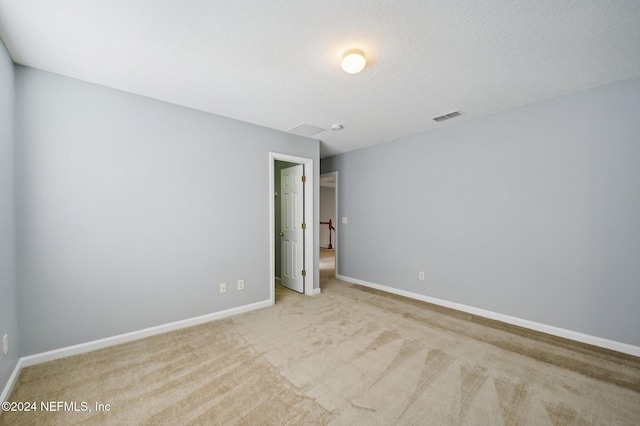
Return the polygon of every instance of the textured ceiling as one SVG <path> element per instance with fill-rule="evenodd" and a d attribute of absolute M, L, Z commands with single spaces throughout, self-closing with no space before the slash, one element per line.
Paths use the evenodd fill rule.
<path fill-rule="evenodd" d="M 554 97 L 640 75 L 640 2 L 619 0 L 432 0 L 252 0 L 217 1 L 125 0 L 0 0 L 0 34 L 16 63 L 285 131 L 303 123 L 328 130 L 313 135 L 322 141 L 320 154 L 324 157 Z M 352 46 L 365 50 L 369 63 L 362 73 L 350 76 L 340 69 L 341 53 Z M 465 115 L 438 124 L 430 118 L 460 109 Z M 329 130 L 336 121 L 345 127 L 340 131 Z"/>

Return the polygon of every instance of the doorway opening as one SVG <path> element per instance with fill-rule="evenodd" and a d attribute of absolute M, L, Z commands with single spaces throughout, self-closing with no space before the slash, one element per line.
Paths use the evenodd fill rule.
<path fill-rule="evenodd" d="M 275 279 L 282 278 L 282 267 L 278 268 L 280 275 L 276 274 L 276 266 L 281 260 L 282 243 L 280 234 L 281 230 L 276 231 L 276 223 L 281 220 L 280 215 L 280 208 L 276 209 L 276 205 L 281 203 L 279 184 L 276 188 L 276 181 L 280 181 L 280 170 L 289 167 L 299 165 L 303 166 L 305 179 L 303 183 L 304 193 L 304 199 L 302 209 L 305 227 L 302 239 L 302 262 L 304 273 L 302 290 L 304 294 L 311 295 L 319 293 L 320 289 L 314 289 L 315 278 L 317 271 L 314 267 L 314 260 L 319 252 L 315 249 L 316 233 L 314 210 L 314 177 L 313 159 L 270 152 L 269 157 L 269 164 L 270 234 L 270 297 L 271 303 L 275 304 L 275 291 L 277 283 Z"/>
<path fill-rule="evenodd" d="M 320 287 L 323 288 L 330 280 L 334 279 L 337 271 L 338 231 L 338 210 L 337 205 L 338 201 L 337 190 L 338 171 L 320 175 L 320 227 L 319 231 L 320 253 L 319 263 L 320 275 Z"/>

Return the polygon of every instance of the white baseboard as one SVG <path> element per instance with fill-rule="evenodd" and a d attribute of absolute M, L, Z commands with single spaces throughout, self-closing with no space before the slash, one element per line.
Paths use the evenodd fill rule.
<path fill-rule="evenodd" d="M 314 288 L 313 291 L 313 295 L 317 295 L 321 293 L 321 289 L 319 288 Z"/>
<path fill-rule="evenodd" d="M 620 342 L 610 340 L 548 325 L 502 314 L 474 307 L 427 296 L 378 284 L 372 283 L 358 279 L 336 274 L 337 279 L 355 284 L 422 301 L 468 313 L 490 319 L 495 320 L 571 340 L 588 344 L 635 356 L 640 358 L 640 347 Z"/>
<path fill-rule="evenodd" d="M 184 328 L 189 327 L 266 307 L 271 306 L 271 301 L 268 300 L 201 316 L 178 321 L 106 338 L 58 349 L 28 356 L 21 358 L 23 367 L 25 367 L 66 357 L 76 355 L 135 340 Z"/>
<path fill-rule="evenodd" d="M 20 358 L 17 363 L 13 371 L 0 396 L 0 403 L 6 401 L 11 393 L 16 383 L 22 368 L 22 359 Z M 2 414 L 2 410 L 0 410 L 0 415 Z"/>
<path fill-rule="evenodd" d="M 66 357 L 89 352 L 95 350 L 128 342 L 151 336 L 197 325 L 251 311 L 271 306 L 273 305 L 270 299 L 265 301 L 259 302 L 201 316 L 178 321 L 93 341 L 53 350 L 23 357 L 20 358 L 14 370 L 1 395 L 0 402 L 4 402 L 9 396 L 18 378 L 21 368 L 30 366 Z"/>

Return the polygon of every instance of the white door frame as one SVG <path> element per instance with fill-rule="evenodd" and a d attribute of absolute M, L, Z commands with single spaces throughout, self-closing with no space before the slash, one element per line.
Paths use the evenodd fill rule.
<path fill-rule="evenodd" d="M 335 178 L 334 197 L 335 197 L 334 204 L 335 210 L 334 214 L 335 222 L 334 226 L 335 230 L 334 237 L 334 252 L 335 264 L 334 262 L 335 270 L 335 275 L 338 276 L 338 252 L 339 248 L 338 239 L 339 230 L 338 205 L 338 171 L 326 173 L 320 175 L 320 178 L 325 177 L 333 176 Z"/>
<path fill-rule="evenodd" d="M 275 303 L 275 187 L 275 161 L 281 161 L 305 165 L 305 172 L 306 180 L 304 186 L 305 197 L 304 210 L 306 227 L 304 251 L 304 269 L 307 271 L 304 286 L 304 293 L 307 295 L 314 295 L 314 281 L 315 271 L 314 266 L 316 237 L 315 236 L 315 222 L 314 209 L 315 203 L 313 159 L 285 154 L 269 152 L 269 213 L 270 273 L 269 277 L 271 305 Z"/>

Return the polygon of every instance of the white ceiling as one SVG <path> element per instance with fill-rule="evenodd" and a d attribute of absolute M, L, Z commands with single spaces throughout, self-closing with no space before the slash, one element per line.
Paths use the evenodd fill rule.
<path fill-rule="evenodd" d="M 252 0 L 64 0 L 0 0 L 0 34 L 16 63 L 285 131 L 303 123 L 329 129 L 314 136 L 322 141 L 320 154 L 324 157 L 554 97 L 640 75 L 640 1 L 627 0 Z M 365 50 L 369 63 L 362 73 L 350 76 L 340 69 L 341 53 L 352 46 Z M 439 124 L 430 118 L 460 109 L 465 115 Z M 335 132 L 329 127 L 339 121 L 345 129 Z"/>

